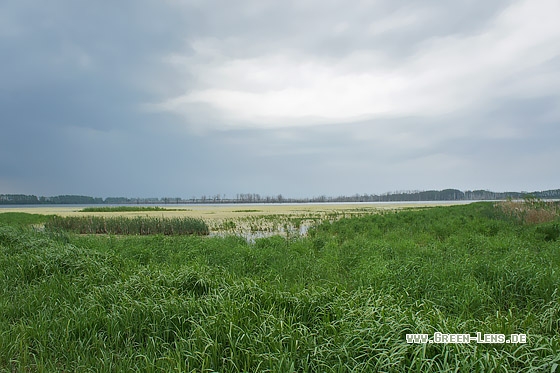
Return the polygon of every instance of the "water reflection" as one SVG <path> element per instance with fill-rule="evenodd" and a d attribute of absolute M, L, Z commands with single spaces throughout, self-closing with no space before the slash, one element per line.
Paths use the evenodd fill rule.
<path fill-rule="evenodd" d="M 293 226 L 279 227 L 277 231 L 265 230 L 241 230 L 237 232 L 210 231 L 210 236 L 222 237 L 231 236 L 236 236 L 243 237 L 248 243 L 253 244 L 258 239 L 271 237 L 276 236 L 280 236 L 288 238 L 301 237 L 306 237 L 310 228 L 313 226 L 309 223 L 306 224 L 302 223 L 297 227 Z"/>

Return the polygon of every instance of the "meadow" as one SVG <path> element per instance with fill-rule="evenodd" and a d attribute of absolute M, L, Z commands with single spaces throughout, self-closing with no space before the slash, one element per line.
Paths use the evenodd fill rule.
<path fill-rule="evenodd" d="M 485 203 L 440 207 L 369 211 L 353 214 L 306 214 L 295 216 L 254 216 L 218 220 L 222 235 L 110 234 L 82 234 L 48 226 L 57 217 L 16 213 L 0 214 L 0 371 L 28 371 L 267 372 L 502 372 L 519 371 L 560 372 L 560 217 L 558 204 L 531 200 L 523 202 Z M 528 343 L 407 344 L 406 333 L 500 333 L 526 333 Z M 248 240 L 239 229 L 244 218 L 253 230 L 269 229 L 272 236 Z M 298 233 L 297 226 L 310 221 L 304 236 Z"/>

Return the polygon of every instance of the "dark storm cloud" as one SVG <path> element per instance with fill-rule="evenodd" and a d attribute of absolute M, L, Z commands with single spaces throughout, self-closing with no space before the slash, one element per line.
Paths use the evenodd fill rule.
<path fill-rule="evenodd" d="M 87 119 L 84 114 L 112 118 L 117 110 L 125 105 L 137 104 L 139 100 L 153 95 L 148 84 L 152 74 L 154 79 L 161 78 L 160 54 L 170 51 L 178 41 L 172 31 L 173 13 L 146 2 L 135 2 L 135 6 L 124 7 L 112 2 L 80 2 L 55 1 L 46 3 L 29 4 L 25 2 L 12 2 L 14 8 L 6 10 L 18 26 L 13 35 L 1 37 L 3 68 L 1 73 L 3 101 L 12 100 L 24 106 L 26 99 L 31 100 L 29 107 L 35 109 L 44 120 L 53 120 L 52 113 L 62 116 L 68 114 L 70 122 L 77 123 Z M 93 118 L 91 124 L 104 125 L 99 118 Z M 56 122 L 64 122 L 63 118 L 56 118 Z M 125 107 L 123 111 L 131 110 Z"/>
<path fill-rule="evenodd" d="M 485 2 L 479 1 L 355 1 L 179 1 L 94 2 L 57 0 L 47 2 L 7 1 L 0 4 L 0 111 L 2 115 L 0 146 L 0 193 L 73 194 L 144 196 L 186 196 L 249 192 L 301 196 L 327 194 L 378 193 L 398 189 L 458 188 L 531 189 L 557 188 L 559 180 L 550 169 L 550 161 L 559 157 L 560 83 L 560 30 L 555 19 L 560 7 L 554 0 Z"/>
<path fill-rule="evenodd" d="M 152 119 L 139 109 L 143 102 L 173 92 L 173 78 L 168 75 L 160 57 L 182 43 L 182 36 L 173 33 L 181 19 L 175 17 L 171 9 L 160 7 L 155 2 L 136 2 L 127 6 L 110 2 L 80 2 L 58 1 L 40 3 L 20 1 L 3 4 L 0 34 L 2 68 L 0 72 L 0 102 L 3 135 L 0 141 L 3 159 L 11 159 L 10 164 L 2 167 L 2 178 L 12 178 L 10 192 L 47 193 L 86 193 L 96 194 L 108 179 L 118 178 L 121 169 L 128 169 L 136 176 L 140 171 L 128 154 L 145 153 L 136 147 L 137 132 L 149 137 L 144 128 L 153 125 Z M 124 194 L 129 180 L 123 179 L 115 189 Z M 103 187 L 105 192 L 110 192 L 111 188 Z"/>

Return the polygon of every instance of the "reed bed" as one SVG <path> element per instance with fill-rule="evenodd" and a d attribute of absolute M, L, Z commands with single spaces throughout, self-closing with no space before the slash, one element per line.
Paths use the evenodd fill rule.
<path fill-rule="evenodd" d="M 103 206 L 101 207 L 87 207 L 80 210 L 80 212 L 84 212 L 88 213 L 95 212 L 136 212 L 169 211 L 191 211 L 187 209 L 173 208 L 167 208 L 156 206 Z"/>
<path fill-rule="evenodd" d="M 511 218 L 519 221 L 525 224 L 534 224 L 551 222 L 560 217 L 560 201 L 545 201 L 534 198 L 527 198 L 522 201 L 515 201 L 511 200 L 503 202 L 497 204 L 506 215 Z"/>
<path fill-rule="evenodd" d="M 209 235 L 209 228 L 203 220 L 189 217 L 174 217 L 170 218 L 160 217 L 137 217 L 129 218 L 121 216 L 115 217 L 89 216 L 80 217 L 76 216 L 62 217 L 58 216 L 54 216 L 46 222 L 45 228 L 49 230 L 63 230 L 81 234 L 103 234 L 126 235 L 152 235 L 156 234 L 171 235 Z"/>

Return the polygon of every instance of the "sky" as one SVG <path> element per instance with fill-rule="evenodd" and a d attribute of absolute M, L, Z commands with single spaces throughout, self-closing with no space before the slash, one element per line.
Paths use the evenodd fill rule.
<path fill-rule="evenodd" d="M 560 188 L 560 33 L 559 0 L 459 0 L 444 2 L 437 0 L 283 0 L 148 0 L 122 1 L 48 0 L 5 0 L 0 3 L 0 194 L 20 193 L 47 196 L 74 194 L 101 197 L 191 197 L 253 193 L 273 196 L 300 197 L 378 194 L 393 191 L 456 188 L 461 190 L 532 191 Z"/>

